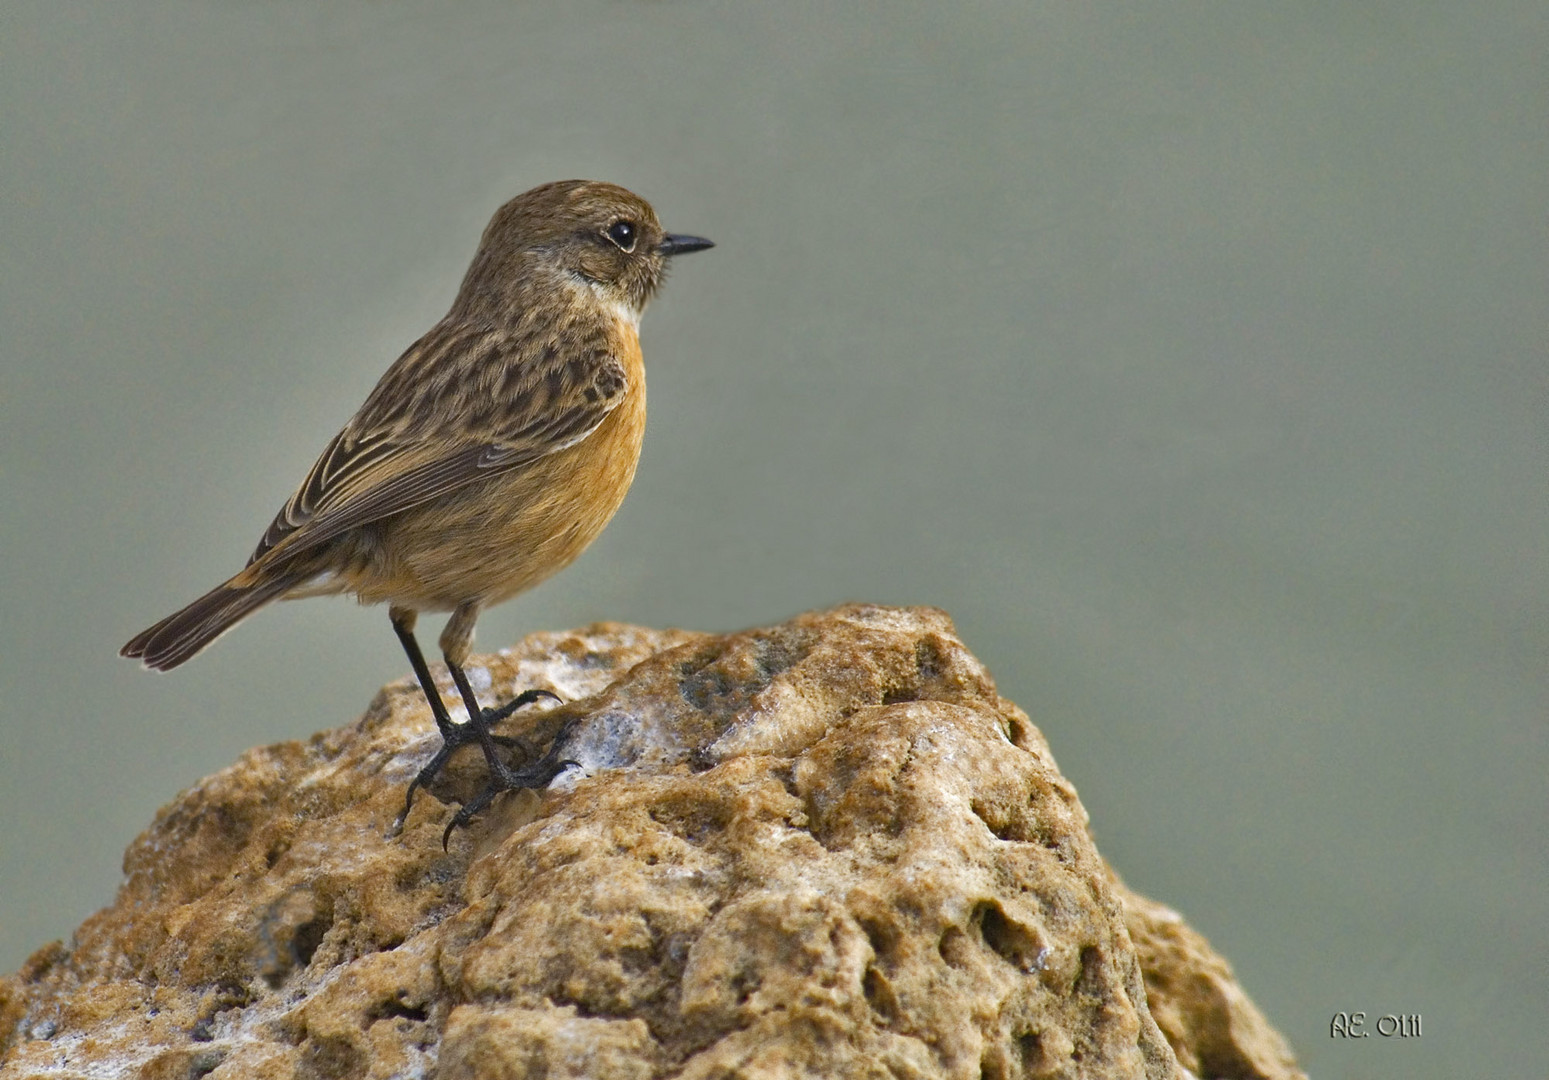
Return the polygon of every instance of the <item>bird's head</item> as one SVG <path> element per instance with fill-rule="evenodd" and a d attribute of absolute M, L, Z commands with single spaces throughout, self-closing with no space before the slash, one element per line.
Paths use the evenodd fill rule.
<path fill-rule="evenodd" d="M 570 180 L 544 184 L 515 197 L 498 210 L 484 232 L 478 251 L 459 292 L 457 305 L 470 309 L 521 310 L 532 303 L 531 289 L 553 288 L 556 277 L 590 289 L 602 302 L 615 304 L 636 321 L 664 279 L 670 258 L 714 246 L 708 239 L 666 233 L 649 203 L 626 189 L 606 182 Z"/>

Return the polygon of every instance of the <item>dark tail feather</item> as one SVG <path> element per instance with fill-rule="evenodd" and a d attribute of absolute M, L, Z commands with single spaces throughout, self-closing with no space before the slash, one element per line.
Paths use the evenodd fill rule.
<path fill-rule="evenodd" d="M 300 574 L 281 575 L 249 587 L 235 587 L 228 581 L 134 637 L 121 650 L 121 656 L 142 660 L 146 667 L 159 670 L 169 670 L 187 661 L 244 617 L 283 594 L 304 579 Z"/>

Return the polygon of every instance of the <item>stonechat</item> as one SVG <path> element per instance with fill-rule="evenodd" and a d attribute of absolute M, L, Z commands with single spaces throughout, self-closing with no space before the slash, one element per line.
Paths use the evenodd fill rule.
<path fill-rule="evenodd" d="M 443 745 L 410 785 L 397 828 L 408 815 L 416 788 L 429 783 L 456 747 L 477 740 L 491 770 L 490 785 L 455 815 L 445 834 L 469 821 L 503 790 L 544 786 L 567 765 L 555 753 L 513 769 L 499 756 L 491 725 L 548 692 L 530 690 L 497 709 L 482 709 L 464 670 L 478 613 L 533 586 L 571 563 L 601 531 L 620 505 L 635 474 L 646 418 L 646 391 L 638 323 L 673 257 L 713 247 L 708 239 L 665 232 L 648 202 L 615 184 L 573 180 L 540 185 L 502 205 L 489 224 L 448 314 L 393 363 L 272 522 L 242 572 L 131 639 L 121 653 L 162 671 L 181 665 L 241 619 L 273 600 L 344 593 L 366 604 L 388 602 L 390 619 L 434 714 Z M 468 713 L 467 724 L 452 723 L 414 634 L 419 612 L 451 612 L 438 644 Z"/>

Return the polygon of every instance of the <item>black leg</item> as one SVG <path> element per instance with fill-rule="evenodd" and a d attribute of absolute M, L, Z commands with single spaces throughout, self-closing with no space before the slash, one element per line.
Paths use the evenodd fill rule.
<path fill-rule="evenodd" d="M 498 709 L 482 710 L 463 671 L 456 666 L 448 665 L 469 713 L 469 723 L 454 723 L 436 687 L 428 665 L 413 633 L 414 615 L 394 612 L 391 617 L 393 627 L 416 675 L 443 739 L 442 746 L 409 785 L 404 805 L 391 830 L 393 836 L 400 833 L 410 811 L 416 789 L 428 786 L 455 750 L 466 743 L 478 741 L 483 749 L 493 777 L 490 790 L 476 800 L 474 809 L 462 808 L 443 838 L 444 845 L 452 830 L 464 824 L 485 807 L 498 791 L 518 787 L 543 786 L 533 782 L 527 769 L 514 771 L 507 768 L 494 749 L 496 745 L 518 746 L 530 761 L 534 752 L 526 740 L 493 735 L 489 726 L 512 715 L 515 711 L 544 697 L 561 700 L 550 691 L 538 689 L 528 690 Z M 543 780 L 544 785 L 564 768 L 562 764 Z"/>
<path fill-rule="evenodd" d="M 480 743 L 492 772 L 505 769 L 504 759 L 493 753 L 491 744 L 520 749 L 524 761 L 536 757 L 536 750 L 528 740 L 520 736 L 505 736 L 492 734 L 493 725 L 507 718 L 523 707 L 546 697 L 562 704 L 562 699 L 555 693 L 542 689 L 528 689 L 497 709 L 479 707 L 476 696 L 462 668 L 447 662 L 448 668 L 468 710 L 472 723 L 454 725 L 457 746 L 475 740 Z"/>
<path fill-rule="evenodd" d="M 505 791 L 523 788 L 535 789 L 545 787 L 569 766 L 580 767 L 580 762 L 560 756 L 568 737 L 579 722 L 571 719 L 558 733 L 544 756 L 517 769 L 510 769 L 501 762 L 497 768 L 492 768 L 492 780 L 479 795 L 461 807 L 451 820 L 443 834 L 443 849 L 447 847 L 451 834 L 457 829 L 465 826 L 492 803 L 495 797 Z"/>
<path fill-rule="evenodd" d="M 395 616 L 391 620 L 393 628 L 409 660 L 433 713 L 437 726 L 444 738 L 449 736 L 454 726 L 437 690 L 427 663 L 413 633 L 412 618 L 404 619 Z"/>
<path fill-rule="evenodd" d="M 390 834 L 399 835 L 410 812 L 416 788 L 428 785 L 445 763 L 453 750 L 467 740 L 467 735 L 454 724 L 440 696 L 412 629 L 413 617 L 400 618 L 395 612 L 390 621 L 409 659 L 443 739 L 442 745 L 432 759 L 416 776 L 408 788 L 404 805 L 393 825 Z"/>
<path fill-rule="evenodd" d="M 556 738 L 547 755 L 518 769 L 508 767 L 495 748 L 497 740 L 489 730 L 489 724 L 508 715 L 523 705 L 545 696 L 560 700 L 558 696 L 544 690 L 528 690 L 498 710 L 485 710 L 479 704 L 475 693 L 462 668 L 447 661 L 447 665 L 463 699 L 470 718 L 468 726 L 472 728 L 485 754 L 491 777 L 490 783 L 480 795 L 459 809 L 443 835 L 443 845 L 445 849 L 452 831 L 465 825 L 490 804 L 495 796 L 505 790 L 543 787 L 574 761 L 557 759 L 557 751 L 564 738 Z"/>

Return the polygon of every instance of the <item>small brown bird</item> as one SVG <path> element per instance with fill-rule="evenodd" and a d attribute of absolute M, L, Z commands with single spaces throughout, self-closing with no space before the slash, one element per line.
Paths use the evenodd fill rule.
<path fill-rule="evenodd" d="M 466 823 L 504 789 L 544 786 L 567 765 L 552 750 L 540 760 L 513 770 L 498 756 L 490 725 L 548 692 L 530 690 L 499 709 L 483 710 L 463 669 L 480 608 L 509 599 L 569 565 L 600 532 L 621 503 L 636 471 L 646 416 L 645 380 L 637 326 L 672 257 L 714 246 L 707 239 L 665 233 L 649 203 L 615 184 L 572 180 L 542 185 L 512 199 L 493 215 L 449 313 L 392 365 L 276 517 L 241 573 L 131 639 L 121 654 L 163 671 L 187 661 L 241 619 L 273 600 L 346 592 L 367 604 L 383 602 L 441 730 L 443 746 L 410 786 L 398 827 L 408 815 L 415 788 L 428 783 L 456 747 L 477 739 L 492 771 L 489 787 L 455 816 L 446 833 Z M 452 612 L 440 638 L 441 652 L 468 711 L 469 723 L 453 724 L 412 631 L 420 611 Z"/>

